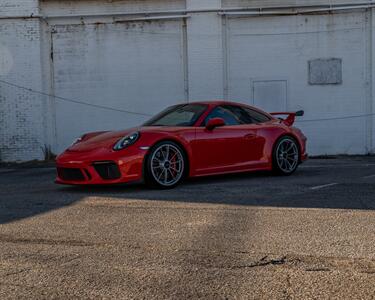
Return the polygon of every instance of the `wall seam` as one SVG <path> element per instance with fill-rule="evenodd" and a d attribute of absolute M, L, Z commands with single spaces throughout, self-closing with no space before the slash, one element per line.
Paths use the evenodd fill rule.
<path fill-rule="evenodd" d="M 228 87 L 229 81 L 229 77 L 228 70 L 229 66 L 228 61 L 229 57 L 228 56 L 228 37 L 227 26 L 228 24 L 226 15 L 222 15 L 222 34 L 223 64 L 223 96 L 226 101 L 229 97 L 229 89 L 228 91 L 229 85 Z"/>
<path fill-rule="evenodd" d="M 373 70 L 373 53 L 372 38 L 373 30 L 372 25 L 373 27 L 372 20 L 372 9 L 368 9 L 365 16 L 366 38 L 365 62 L 366 86 L 366 114 L 370 114 L 366 119 L 366 151 L 369 155 L 373 150 L 373 115 L 372 117 L 373 109 L 373 78 L 372 74 Z"/>

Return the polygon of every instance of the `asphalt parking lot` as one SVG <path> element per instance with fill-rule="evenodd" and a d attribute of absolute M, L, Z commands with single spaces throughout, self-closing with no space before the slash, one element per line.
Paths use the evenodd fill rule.
<path fill-rule="evenodd" d="M 9 166 L 0 168 L 0 299 L 29 298 L 69 298 L 180 299 L 193 298 L 216 299 L 374 299 L 375 288 L 375 157 L 348 157 L 333 159 L 314 159 L 307 162 L 291 177 L 276 177 L 266 173 L 261 173 L 214 177 L 191 180 L 173 190 L 150 190 L 141 185 L 87 188 L 59 186 L 53 183 L 54 170 L 50 168 L 23 168 Z"/>

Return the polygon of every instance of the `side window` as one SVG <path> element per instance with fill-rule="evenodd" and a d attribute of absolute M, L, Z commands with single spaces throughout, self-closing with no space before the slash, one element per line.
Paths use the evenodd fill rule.
<path fill-rule="evenodd" d="M 244 108 L 244 109 L 249 115 L 253 121 L 253 123 L 262 123 L 270 121 L 271 119 L 266 115 L 256 111 L 248 108 Z"/>
<path fill-rule="evenodd" d="M 225 122 L 226 125 L 240 125 L 241 123 L 240 121 L 235 114 L 234 114 L 229 110 L 224 107 L 220 106 L 218 106 L 209 114 L 205 120 L 203 125 L 206 125 L 209 120 L 213 118 L 222 118 Z"/>
<path fill-rule="evenodd" d="M 238 106 L 230 105 L 226 105 L 225 108 L 233 113 L 237 118 L 240 122 L 242 124 L 250 124 L 255 123 L 251 117 L 242 107 Z"/>

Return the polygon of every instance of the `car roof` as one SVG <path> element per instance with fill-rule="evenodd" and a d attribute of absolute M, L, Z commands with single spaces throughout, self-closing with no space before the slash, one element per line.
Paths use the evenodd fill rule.
<path fill-rule="evenodd" d="M 246 103 L 237 102 L 225 100 L 207 100 L 203 101 L 192 101 L 187 104 L 201 104 L 213 106 L 222 105 L 232 105 L 243 106 L 256 109 L 256 110 L 263 111 L 263 110 L 256 107 L 250 105 Z"/>
<path fill-rule="evenodd" d="M 274 119 L 274 117 L 267 112 L 259 108 L 249 105 L 249 104 L 231 101 L 225 100 L 209 100 L 205 101 L 197 101 L 189 102 L 189 104 L 200 104 L 212 106 L 225 105 L 234 105 L 248 107 L 261 113 L 265 114 L 272 119 Z"/>
<path fill-rule="evenodd" d="M 194 104 L 198 104 L 215 105 L 223 105 L 227 104 L 238 105 L 245 105 L 247 104 L 236 102 L 224 100 L 206 100 L 204 101 L 193 101 L 188 103 Z"/>

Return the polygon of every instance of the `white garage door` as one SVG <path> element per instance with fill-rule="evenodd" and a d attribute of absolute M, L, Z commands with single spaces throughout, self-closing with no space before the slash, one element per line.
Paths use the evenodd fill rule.
<path fill-rule="evenodd" d="M 361 115 L 366 113 L 365 77 L 366 57 L 366 46 L 365 13 L 350 13 L 323 15 L 255 17 L 232 17 L 227 21 L 228 41 L 229 99 L 247 100 L 250 104 L 256 104 L 268 110 L 281 109 L 284 105 L 287 110 L 305 109 L 305 120 Z M 304 130 L 309 138 L 309 150 L 312 154 L 363 153 L 366 148 L 366 118 L 348 119 L 299 123 L 298 126 Z M 285 87 L 279 79 L 287 81 L 287 99 L 285 100 Z M 325 61 L 333 66 L 325 67 Z M 255 80 L 255 85 L 252 92 L 252 84 Z M 281 95 L 275 96 L 275 91 Z M 312 65 L 315 69 L 309 70 Z"/>
<path fill-rule="evenodd" d="M 56 118 L 57 152 L 61 151 L 70 144 L 75 137 L 86 132 L 101 130 L 122 129 L 138 125 L 145 121 L 148 117 L 141 114 L 153 114 L 172 104 L 185 101 L 184 88 L 184 77 L 182 56 L 182 24 L 180 20 L 166 21 L 131 22 L 112 24 L 56 26 L 53 36 L 54 62 L 54 83 L 55 95 L 92 104 L 92 106 L 56 100 Z M 131 111 L 139 114 L 119 112 L 102 109 L 97 106 L 107 106 L 115 109 Z"/>

